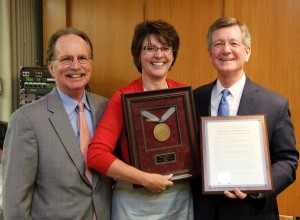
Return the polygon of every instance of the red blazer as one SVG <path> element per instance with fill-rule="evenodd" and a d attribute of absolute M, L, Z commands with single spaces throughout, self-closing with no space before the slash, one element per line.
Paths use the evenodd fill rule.
<path fill-rule="evenodd" d="M 128 93 L 139 92 L 144 91 L 143 87 L 142 78 L 140 77 L 129 84 L 117 90 L 109 102 L 102 119 L 98 124 L 97 128 L 89 146 L 87 157 L 87 163 L 89 167 L 105 175 L 107 171 L 111 164 L 118 158 L 113 154 L 116 150 L 120 155 L 120 159 L 130 165 L 130 159 L 127 138 L 124 123 L 124 117 L 121 94 Z M 169 88 L 173 88 L 183 86 L 185 86 L 185 84 L 169 79 L 167 79 L 167 83 Z"/>

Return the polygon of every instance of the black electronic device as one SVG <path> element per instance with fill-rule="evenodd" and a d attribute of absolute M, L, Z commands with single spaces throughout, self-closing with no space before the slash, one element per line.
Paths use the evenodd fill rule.
<path fill-rule="evenodd" d="M 19 82 L 20 84 L 18 108 L 24 105 L 32 102 L 42 97 L 51 91 L 55 86 L 55 81 L 51 74 L 50 73 L 47 67 L 21 67 L 20 70 L 20 78 Z"/>

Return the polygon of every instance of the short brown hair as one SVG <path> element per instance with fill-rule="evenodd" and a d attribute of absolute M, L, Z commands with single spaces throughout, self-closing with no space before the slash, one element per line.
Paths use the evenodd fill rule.
<path fill-rule="evenodd" d="M 250 32 L 248 28 L 245 24 L 241 22 L 237 19 L 233 17 L 223 17 L 218 19 L 209 27 L 209 29 L 207 35 L 207 44 L 208 48 L 210 48 L 213 42 L 212 41 L 212 36 L 214 31 L 221 28 L 226 27 L 237 25 L 239 26 L 242 34 L 243 40 L 243 44 L 244 42 L 245 46 L 250 47 L 251 45 L 251 37 Z"/>
<path fill-rule="evenodd" d="M 66 29 L 61 29 L 52 34 L 48 42 L 48 46 L 46 54 L 46 63 L 53 60 L 54 56 L 54 51 L 55 45 L 58 39 L 63 36 L 67 35 L 72 34 L 76 35 L 80 37 L 89 45 L 90 49 L 90 54 L 92 60 L 93 56 L 93 47 L 91 42 L 89 38 L 84 32 L 71 27 Z"/>
<path fill-rule="evenodd" d="M 142 71 L 140 61 L 140 54 L 141 52 L 144 39 L 152 34 L 156 36 L 161 43 L 166 43 L 173 48 L 173 54 L 174 60 L 171 66 L 173 66 L 177 57 L 180 41 L 178 34 L 174 27 L 170 24 L 161 19 L 159 20 L 154 20 L 156 21 L 148 20 L 144 21 L 138 24 L 135 28 L 131 46 L 131 52 L 133 57 L 134 63 L 140 73 L 142 73 Z M 162 41 L 165 40 L 166 42 Z"/>

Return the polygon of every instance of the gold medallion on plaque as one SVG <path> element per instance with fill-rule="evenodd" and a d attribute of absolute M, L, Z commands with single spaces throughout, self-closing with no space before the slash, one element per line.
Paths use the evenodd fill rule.
<path fill-rule="evenodd" d="M 159 123 L 161 124 L 157 124 L 154 128 L 153 132 L 154 136 L 156 139 L 157 140 L 162 142 L 168 140 L 171 134 L 171 133 L 170 129 L 168 125 L 164 123 Z"/>

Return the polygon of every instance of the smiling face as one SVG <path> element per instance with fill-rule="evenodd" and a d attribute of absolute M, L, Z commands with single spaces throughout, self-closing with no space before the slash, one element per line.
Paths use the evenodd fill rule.
<path fill-rule="evenodd" d="M 57 85 L 62 91 L 71 97 L 77 100 L 81 99 L 85 89 L 85 87 L 88 83 L 90 79 L 92 71 L 92 62 L 90 58 L 86 63 L 82 64 L 78 62 L 77 58 L 79 55 L 83 55 L 90 56 L 90 49 L 88 44 L 80 37 L 76 35 L 72 34 L 68 34 L 60 37 L 55 44 L 54 55 L 55 60 L 48 63 L 48 68 L 54 78 Z M 58 59 L 66 56 L 66 55 L 75 57 L 71 64 L 65 64 Z"/>
<path fill-rule="evenodd" d="M 165 80 L 168 72 L 174 60 L 173 53 L 173 51 L 169 52 L 162 52 L 161 48 L 160 50 L 149 52 L 151 51 L 146 51 L 142 49 L 140 53 L 140 59 L 142 70 L 143 79 L 154 81 L 163 80 Z M 145 38 L 143 42 L 142 48 L 146 46 L 152 46 L 160 48 L 163 47 L 169 46 L 169 45 L 162 43 L 156 36 L 156 35 L 151 34 L 150 36 Z"/>
<path fill-rule="evenodd" d="M 219 78 L 224 79 L 228 78 L 235 79 L 235 81 L 239 80 L 242 75 L 243 75 L 244 71 L 243 69 L 245 62 L 248 62 L 251 52 L 251 48 L 244 45 L 241 31 L 238 25 L 223 27 L 215 30 L 212 35 L 212 44 L 208 51 L 209 57 L 212 63 L 218 72 Z"/>

